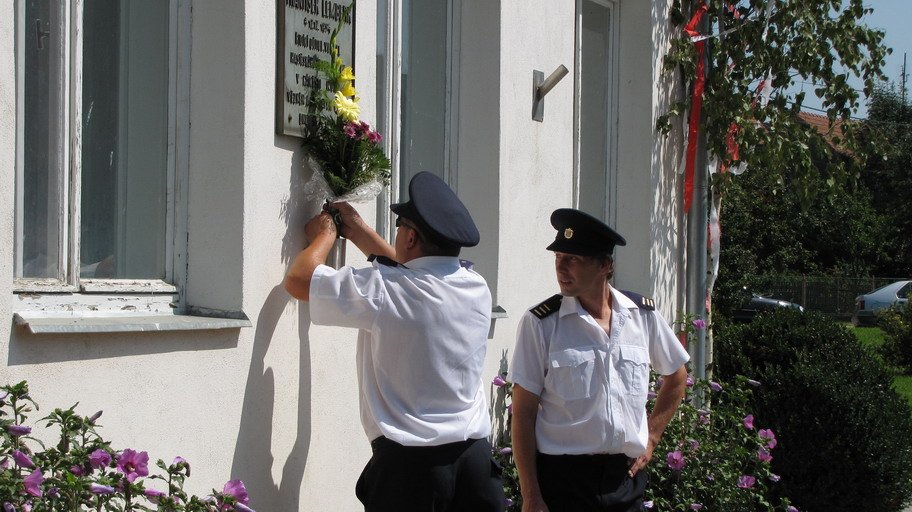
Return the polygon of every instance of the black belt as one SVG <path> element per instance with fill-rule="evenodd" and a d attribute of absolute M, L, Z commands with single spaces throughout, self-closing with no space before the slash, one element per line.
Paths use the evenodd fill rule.
<path fill-rule="evenodd" d="M 384 448 L 397 448 L 410 450 L 413 449 L 433 449 L 444 450 L 453 448 L 466 447 L 480 440 L 478 439 L 471 439 L 443 444 L 437 445 L 405 445 L 389 439 L 384 436 L 379 436 L 370 442 L 373 451 L 374 451 Z"/>

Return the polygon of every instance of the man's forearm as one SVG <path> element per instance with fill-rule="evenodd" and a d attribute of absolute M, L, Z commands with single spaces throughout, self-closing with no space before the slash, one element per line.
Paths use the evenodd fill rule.
<path fill-rule="evenodd" d="M 682 366 L 678 371 L 665 377 L 662 385 L 658 392 L 654 408 L 648 419 L 649 439 L 654 445 L 658 444 L 664 431 L 684 397 L 685 391 L 687 374 L 686 367 Z"/>
<path fill-rule="evenodd" d="M 298 253 L 285 277 L 284 286 L 292 296 L 300 300 L 308 301 L 310 296 L 310 286 L 314 271 L 319 265 L 324 264 L 335 240 L 335 234 L 325 230 L 315 237 L 307 247 Z"/>
<path fill-rule="evenodd" d="M 362 222 L 358 229 L 350 229 L 350 233 L 346 233 L 351 241 L 367 256 L 372 254 L 387 257 L 391 259 L 395 259 L 395 249 L 375 231 L 366 226 Z"/>
<path fill-rule="evenodd" d="M 519 473 L 520 483 L 520 489 L 524 500 L 541 496 L 537 474 L 537 444 L 535 434 L 535 424 L 537 417 L 538 397 L 518 386 L 514 386 L 514 393 L 512 427 L 512 437 L 513 457 Z"/>

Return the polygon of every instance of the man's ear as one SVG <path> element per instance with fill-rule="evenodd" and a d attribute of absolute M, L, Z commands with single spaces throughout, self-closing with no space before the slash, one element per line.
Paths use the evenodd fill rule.
<path fill-rule="evenodd" d="M 413 229 L 408 229 L 408 237 L 406 241 L 406 245 L 407 249 L 411 249 L 415 248 L 418 244 L 419 240 L 418 239 L 417 232 Z"/>

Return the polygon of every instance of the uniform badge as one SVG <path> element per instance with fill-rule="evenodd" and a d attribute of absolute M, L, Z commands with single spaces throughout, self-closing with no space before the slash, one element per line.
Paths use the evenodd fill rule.
<path fill-rule="evenodd" d="M 566 228 L 564 231 L 564 235 L 565 239 L 570 239 L 573 237 L 574 233 L 572 228 Z"/>

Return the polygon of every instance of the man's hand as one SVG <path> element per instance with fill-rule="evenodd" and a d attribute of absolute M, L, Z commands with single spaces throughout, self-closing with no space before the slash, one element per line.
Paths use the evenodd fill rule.
<path fill-rule="evenodd" d="M 368 228 L 359 214 L 348 202 L 337 202 L 327 205 L 328 209 L 336 211 L 338 216 L 341 220 L 342 224 L 341 235 L 352 240 L 356 233 L 361 232 Z"/>
<path fill-rule="evenodd" d="M 646 452 L 642 455 L 635 459 L 629 468 L 628 475 L 632 478 L 642 469 L 648 464 L 652 457 L 655 446 L 651 440 L 647 446 Z"/>
<path fill-rule="evenodd" d="M 327 212 L 323 212 L 309 220 L 305 226 L 305 235 L 309 243 L 311 243 L 319 236 L 324 233 L 326 233 L 334 238 L 336 235 L 336 227 L 331 216 Z"/>

